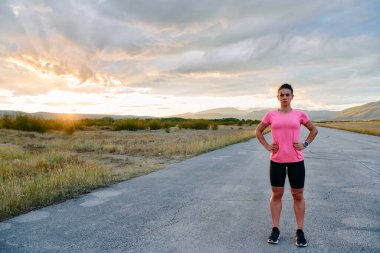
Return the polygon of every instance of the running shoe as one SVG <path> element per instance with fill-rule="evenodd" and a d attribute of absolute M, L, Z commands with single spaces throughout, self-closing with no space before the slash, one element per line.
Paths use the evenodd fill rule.
<path fill-rule="evenodd" d="M 279 230 L 277 227 L 273 227 L 272 230 L 272 231 L 269 237 L 268 238 L 267 242 L 271 244 L 278 244 L 279 240 L 280 231 Z"/>
<path fill-rule="evenodd" d="M 307 242 L 304 236 L 304 233 L 302 229 L 297 229 L 295 238 L 296 242 L 296 246 L 301 247 L 305 247 L 307 246 Z"/>

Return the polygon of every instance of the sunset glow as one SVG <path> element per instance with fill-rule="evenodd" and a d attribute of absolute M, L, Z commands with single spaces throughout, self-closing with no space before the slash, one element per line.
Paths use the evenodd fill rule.
<path fill-rule="evenodd" d="M 278 103 L 276 97 L 277 87 L 283 83 L 291 83 L 295 89 L 294 107 L 309 110 L 341 110 L 350 107 L 380 100 L 380 29 L 380 4 L 376 1 L 319 1 L 238 1 L 234 3 L 227 1 L 172 1 L 165 2 L 154 1 L 0 1 L 0 110 L 41 111 L 47 112 L 166 116 L 221 107 L 235 107 L 239 109 L 277 107 Z"/>

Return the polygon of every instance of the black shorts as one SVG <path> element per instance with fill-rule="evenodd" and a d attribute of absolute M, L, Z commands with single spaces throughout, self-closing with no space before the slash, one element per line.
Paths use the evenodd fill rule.
<path fill-rule="evenodd" d="M 286 177 L 286 173 L 288 173 L 289 182 L 291 187 L 297 189 L 304 188 L 305 174 L 305 170 L 304 161 L 287 163 L 278 163 L 271 160 L 270 161 L 270 181 L 272 186 L 280 187 L 284 187 Z"/>

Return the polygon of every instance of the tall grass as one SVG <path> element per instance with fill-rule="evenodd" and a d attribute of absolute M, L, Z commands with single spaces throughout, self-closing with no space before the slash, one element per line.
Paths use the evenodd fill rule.
<path fill-rule="evenodd" d="M 0 138 L 2 142 L 0 146 L 0 219 L 4 219 L 30 210 L 85 193 L 97 187 L 149 173 L 168 163 L 185 159 L 212 150 L 249 139 L 255 136 L 255 126 L 247 127 L 226 126 L 220 125 L 218 131 L 206 130 L 179 129 L 171 126 L 169 134 L 165 129 L 133 131 L 79 131 L 69 135 L 59 131 L 44 133 L 34 133 L 12 130 L 0 129 Z M 115 160 L 106 160 L 111 158 Z"/>
<path fill-rule="evenodd" d="M 378 120 L 372 120 L 370 121 L 332 121 L 326 122 L 328 121 L 317 122 L 316 125 L 319 126 L 338 129 L 343 130 L 359 133 L 372 135 L 376 136 L 380 136 L 380 121 Z"/>
<path fill-rule="evenodd" d="M 18 146 L 0 146 L 0 219 L 2 219 L 22 213 L 31 209 L 47 205 L 51 203 L 73 197 L 97 187 L 109 184 L 113 180 L 109 171 L 94 162 L 86 162 L 71 154 L 63 153 L 49 152 L 38 154 L 26 151 Z"/>
<path fill-rule="evenodd" d="M 71 146 L 67 148 L 74 152 L 94 152 L 100 154 L 109 153 L 121 155 L 142 156 L 162 156 L 168 158 L 175 156 L 179 156 L 184 158 L 231 144 L 249 139 L 255 136 L 255 131 L 254 127 L 247 127 L 241 130 L 222 127 L 217 131 L 205 130 L 197 130 L 185 129 L 179 130 L 175 128 L 168 134 L 161 130 L 157 132 L 143 131 L 138 131 L 133 133 L 125 132 L 112 132 L 106 131 L 98 135 L 94 139 L 94 133 L 84 132 L 80 135 L 76 135 L 71 141 Z"/>

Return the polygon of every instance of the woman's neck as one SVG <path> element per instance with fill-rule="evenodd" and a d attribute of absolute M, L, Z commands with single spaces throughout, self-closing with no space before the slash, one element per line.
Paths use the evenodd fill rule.
<path fill-rule="evenodd" d="M 290 105 L 288 106 L 281 106 L 281 109 L 280 107 L 279 111 L 284 112 L 288 112 L 293 109 L 291 107 Z"/>

